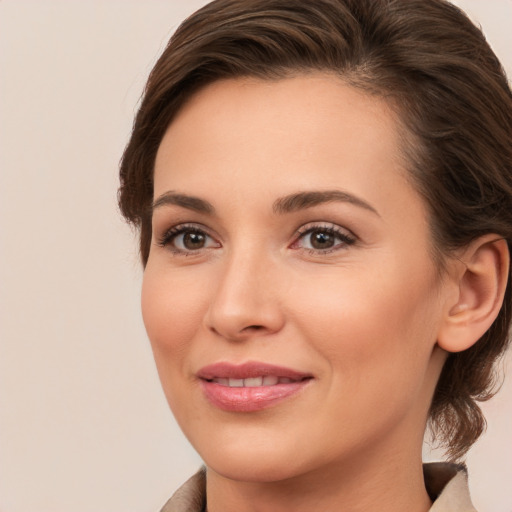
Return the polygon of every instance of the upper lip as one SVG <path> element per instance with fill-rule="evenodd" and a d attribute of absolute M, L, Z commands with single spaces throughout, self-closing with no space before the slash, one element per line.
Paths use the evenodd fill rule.
<path fill-rule="evenodd" d="M 210 380 L 220 378 L 243 379 L 270 375 L 279 377 L 288 378 L 294 381 L 299 381 L 313 376 L 308 373 L 299 371 L 289 368 L 261 362 L 248 362 L 241 364 L 236 364 L 225 362 L 218 362 L 201 368 L 197 373 L 197 378 L 205 380 Z"/>

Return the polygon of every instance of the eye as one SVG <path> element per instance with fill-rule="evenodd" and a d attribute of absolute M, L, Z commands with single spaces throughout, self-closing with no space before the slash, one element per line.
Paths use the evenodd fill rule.
<path fill-rule="evenodd" d="M 322 226 L 318 225 L 307 225 L 299 229 L 297 240 L 292 244 L 292 248 L 304 249 L 312 252 L 321 253 L 326 253 L 338 250 L 346 247 L 355 243 L 356 239 L 354 235 L 348 231 L 333 225 Z"/>
<path fill-rule="evenodd" d="M 179 225 L 168 230 L 158 242 L 160 246 L 167 247 L 174 253 L 191 253 L 198 252 L 205 249 L 220 247 L 219 243 L 205 231 L 194 225 Z"/>

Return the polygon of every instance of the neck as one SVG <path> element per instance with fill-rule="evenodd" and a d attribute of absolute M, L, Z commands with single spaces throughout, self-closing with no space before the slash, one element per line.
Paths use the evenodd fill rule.
<path fill-rule="evenodd" d="M 411 450 L 402 445 L 398 451 L 377 454 L 370 446 L 365 457 L 358 452 L 357 461 L 346 461 L 342 464 L 335 464 L 278 482 L 243 482 L 223 477 L 211 469 L 207 470 L 207 492 L 208 512 L 253 512 L 280 511 L 309 512 L 313 510 L 331 511 L 348 510 L 354 512 L 427 512 L 432 504 L 425 489 L 421 460 L 421 454 L 414 450 L 415 457 L 410 457 Z"/>

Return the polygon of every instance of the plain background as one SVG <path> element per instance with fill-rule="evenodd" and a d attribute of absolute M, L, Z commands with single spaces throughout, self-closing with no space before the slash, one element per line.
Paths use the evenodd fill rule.
<path fill-rule="evenodd" d="M 147 2 L 128 0 L 0 0 L 0 512 L 128 512 L 157 511 L 179 484 L 199 466 L 200 461 L 177 428 L 161 392 L 139 312 L 140 271 L 134 236 L 120 218 L 116 207 L 117 165 L 130 131 L 133 116 L 146 76 L 178 23 L 205 2 L 201 0 L 154 0 Z M 489 420 L 488 432 L 469 454 L 470 485 L 479 512 L 512 512 L 512 377 L 498 396 L 484 407 Z M 462 0 L 458 2 L 481 25 L 498 55 L 512 74 L 512 0 Z M 428 458 L 439 456 L 425 451 Z"/>

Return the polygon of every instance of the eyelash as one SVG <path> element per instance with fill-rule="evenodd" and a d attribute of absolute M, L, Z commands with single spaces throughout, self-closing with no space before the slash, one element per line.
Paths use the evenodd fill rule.
<path fill-rule="evenodd" d="M 157 242 L 159 246 L 167 248 L 174 254 L 188 256 L 198 254 L 203 250 L 210 247 L 206 247 L 197 249 L 183 249 L 179 248 L 174 245 L 175 241 L 180 235 L 191 234 L 201 235 L 208 239 L 214 240 L 212 236 L 210 236 L 204 228 L 199 227 L 195 224 L 182 224 L 175 226 L 168 230 L 159 238 Z"/>
<path fill-rule="evenodd" d="M 358 239 L 351 233 L 341 229 L 333 224 L 312 224 L 310 223 L 303 226 L 297 230 L 290 248 L 299 249 L 306 251 L 311 255 L 328 254 L 345 248 L 355 243 Z M 188 256 L 200 254 L 203 251 L 213 247 L 201 247 L 197 249 L 183 249 L 175 246 L 175 241 L 180 235 L 193 234 L 200 235 L 215 242 L 217 249 L 221 245 L 203 228 L 195 224 L 180 224 L 169 229 L 158 239 L 157 244 L 162 247 L 168 248 L 174 255 L 181 255 Z M 299 246 L 301 240 L 304 240 L 309 235 L 316 232 L 326 234 L 340 241 L 332 247 L 323 249 L 317 248 L 304 248 Z"/>
<path fill-rule="evenodd" d="M 315 233 L 323 233 L 331 236 L 340 241 L 332 247 L 323 249 L 307 248 L 301 248 L 312 255 L 323 254 L 328 254 L 345 248 L 355 243 L 357 239 L 353 234 L 346 230 L 342 230 L 337 226 L 333 224 L 307 224 L 296 231 L 295 240 L 290 247 L 296 246 L 309 235 Z"/>

